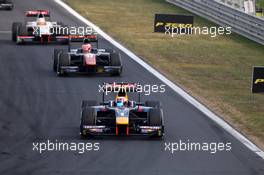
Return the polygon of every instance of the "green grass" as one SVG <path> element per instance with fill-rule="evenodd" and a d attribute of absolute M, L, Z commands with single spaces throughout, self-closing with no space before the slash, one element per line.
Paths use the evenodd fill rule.
<path fill-rule="evenodd" d="M 264 0 L 256 0 L 256 6 L 262 8 L 264 8 Z"/>
<path fill-rule="evenodd" d="M 153 33 L 153 18 L 155 13 L 173 13 L 188 14 L 190 13 L 167 3 L 162 0 L 66 0 L 70 5 L 88 19 L 92 21 L 109 34 L 163 73 L 170 79 L 186 89 L 189 92 L 244 133 L 251 137 L 258 144 L 264 148 L 264 95 L 258 94 L 253 96 L 250 89 L 251 77 L 252 65 L 264 66 L 264 47 L 249 40 L 234 34 L 230 36 L 220 36 L 213 38 L 204 35 L 180 36 L 172 38 L 163 34 Z M 214 24 L 195 15 L 195 26 L 214 26 Z"/>

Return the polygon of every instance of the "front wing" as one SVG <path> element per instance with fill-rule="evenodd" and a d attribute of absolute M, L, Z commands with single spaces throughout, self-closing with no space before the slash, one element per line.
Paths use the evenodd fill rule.
<path fill-rule="evenodd" d="M 86 38 L 90 38 L 95 39 L 96 36 L 92 35 L 86 35 L 82 36 L 76 35 L 57 35 L 45 34 L 40 35 L 42 36 L 36 35 L 28 35 L 30 36 L 24 35 L 23 36 L 21 35 L 17 36 L 17 44 L 35 43 L 55 43 L 62 43 L 67 44 L 70 42 L 68 41 L 75 42 L 83 42 L 83 39 Z"/>
<path fill-rule="evenodd" d="M 44 35 L 40 36 L 42 37 L 30 36 L 17 36 L 17 44 L 23 44 L 32 43 L 37 44 L 37 43 L 41 44 L 52 43 L 66 43 L 67 45 L 69 38 L 68 36 L 60 36 Z"/>
<path fill-rule="evenodd" d="M 60 73 L 103 73 L 112 74 L 120 72 L 120 70 L 123 68 L 120 66 L 100 66 L 92 68 L 87 68 L 76 66 L 61 66 L 60 69 Z"/>
<path fill-rule="evenodd" d="M 81 132 L 80 134 L 84 136 L 92 135 L 93 136 L 117 136 L 122 134 L 120 134 L 116 133 L 115 127 L 99 126 L 94 125 L 92 126 L 84 125 L 82 126 L 81 127 Z M 164 127 L 162 126 L 140 126 L 136 128 L 132 127 L 129 127 L 129 134 L 124 134 L 122 135 L 130 136 L 147 136 L 149 137 L 154 136 L 158 136 L 162 137 L 164 133 Z"/>

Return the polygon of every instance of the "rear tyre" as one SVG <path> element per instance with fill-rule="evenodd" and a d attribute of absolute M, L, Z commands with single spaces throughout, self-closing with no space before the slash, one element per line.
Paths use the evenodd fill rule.
<path fill-rule="evenodd" d="M 121 68 L 117 71 L 111 74 L 113 76 L 120 76 L 122 72 L 122 68 L 121 55 L 119 53 L 113 52 L 114 53 L 110 53 L 110 65 L 112 66 L 116 66 Z"/>
<path fill-rule="evenodd" d="M 19 32 L 19 28 L 23 25 L 22 24 L 21 22 L 16 22 L 12 23 L 12 41 L 16 42 L 18 33 Z"/>
<path fill-rule="evenodd" d="M 55 49 L 53 55 L 53 71 L 56 72 L 57 71 L 58 63 L 59 55 L 64 51 L 61 49 Z"/>
<path fill-rule="evenodd" d="M 97 101 L 93 100 L 83 100 L 82 103 L 82 108 L 84 108 L 98 105 Z"/>
<path fill-rule="evenodd" d="M 149 114 L 149 126 L 161 126 L 162 128 L 158 133 L 150 137 L 155 138 L 162 138 L 164 134 L 163 116 L 163 112 L 162 109 L 158 108 L 152 108 L 154 109 L 150 109 Z"/>
<path fill-rule="evenodd" d="M 156 108 L 160 108 L 161 107 L 161 103 L 158 101 L 146 101 L 145 104 L 146 106 Z"/>
<path fill-rule="evenodd" d="M 70 55 L 67 53 L 61 53 L 59 56 L 57 70 L 57 74 L 60 76 L 64 76 L 68 74 L 64 72 L 61 68 L 61 67 L 65 67 L 70 66 L 71 60 Z"/>
<path fill-rule="evenodd" d="M 89 135 L 91 134 L 86 133 L 84 129 L 83 128 L 84 125 L 92 126 L 96 124 L 96 114 L 95 109 L 91 108 L 84 108 L 83 110 L 82 108 L 81 122 L 80 126 L 80 130 L 81 138 L 84 139 L 92 135 Z"/>

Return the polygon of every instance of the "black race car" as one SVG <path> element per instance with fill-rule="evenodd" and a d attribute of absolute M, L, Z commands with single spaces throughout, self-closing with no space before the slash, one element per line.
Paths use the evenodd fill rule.
<path fill-rule="evenodd" d="M 12 10 L 14 6 L 12 2 L 9 0 L 0 0 L 0 10 Z"/>
<path fill-rule="evenodd" d="M 83 40 L 84 42 L 81 47 L 73 48 L 71 42 L 69 42 L 69 46 L 68 50 L 55 49 L 53 55 L 53 68 L 54 72 L 56 72 L 58 76 L 63 76 L 67 75 L 71 73 L 86 73 L 84 74 L 93 73 L 104 73 L 109 74 L 113 76 L 120 76 L 122 72 L 122 68 L 121 55 L 117 52 L 110 49 L 98 49 L 98 42 L 97 35 L 91 35 L 87 36 L 83 36 Z M 97 48 L 92 48 L 92 43 L 97 43 Z M 72 41 L 79 41 L 74 38 L 69 40 Z"/>
<path fill-rule="evenodd" d="M 128 136 L 135 135 L 146 136 L 154 138 L 159 138 L 163 137 L 164 133 L 163 112 L 160 101 L 152 101 L 140 102 L 140 93 L 138 93 L 138 101 L 135 101 L 128 99 L 128 92 L 136 92 L 135 88 L 138 84 L 122 83 L 113 83 L 111 84 L 104 84 L 104 92 L 108 91 L 115 92 L 116 96 L 114 100 L 110 100 L 106 101 L 104 93 L 103 96 L 103 102 L 99 104 L 93 100 L 86 100 L 82 101 L 81 112 L 80 133 L 82 138 L 88 138 L 92 136 L 112 135 L 115 136 Z"/>

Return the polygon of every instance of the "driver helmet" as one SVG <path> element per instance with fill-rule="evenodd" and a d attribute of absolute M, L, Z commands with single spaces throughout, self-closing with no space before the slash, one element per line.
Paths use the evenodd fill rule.
<path fill-rule="evenodd" d="M 87 44 L 85 42 L 82 46 L 82 52 L 85 53 L 90 53 L 92 49 L 92 45 L 91 44 Z"/>
<path fill-rule="evenodd" d="M 117 107 L 121 107 L 126 106 L 124 105 L 128 102 L 127 101 L 126 97 L 117 97 L 115 101 Z"/>
<path fill-rule="evenodd" d="M 44 17 L 41 17 L 37 19 L 37 25 L 46 25 L 46 21 Z"/>

